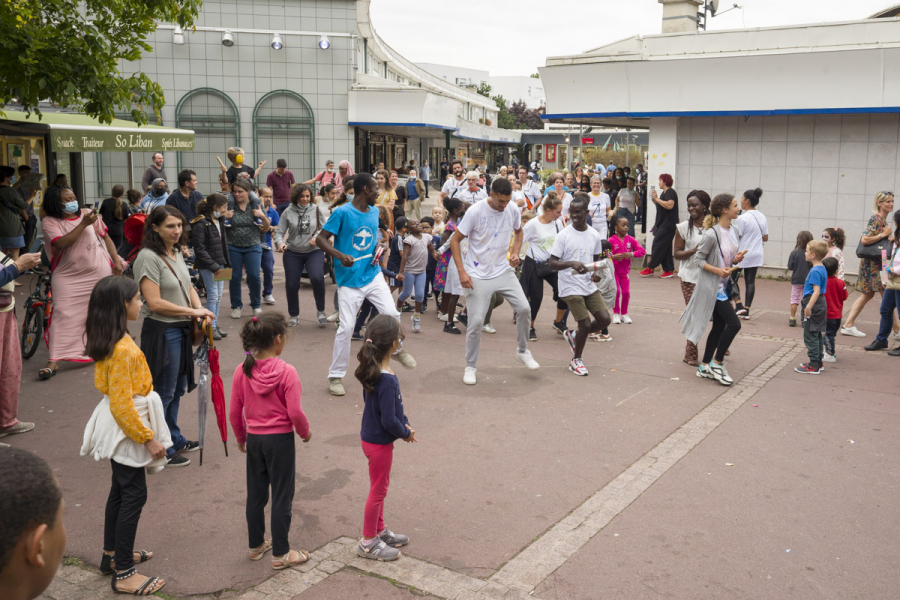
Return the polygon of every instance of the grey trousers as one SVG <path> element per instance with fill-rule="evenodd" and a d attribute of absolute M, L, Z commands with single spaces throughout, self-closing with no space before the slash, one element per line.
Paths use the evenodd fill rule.
<path fill-rule="evenodd" d="M 474 289 L 465 289 L 466 304 L 468 316 L 466 338 L 466 366 L 476 368 L 484 322 L 494 293 L 498 294 L 510 304 L 517 316 L 518 352 L 527 351 L 530 325 L 530 306 L 514 271 L 510 269 L 499 276 L 491 279 L 480 279 L 472 278 Z"/>

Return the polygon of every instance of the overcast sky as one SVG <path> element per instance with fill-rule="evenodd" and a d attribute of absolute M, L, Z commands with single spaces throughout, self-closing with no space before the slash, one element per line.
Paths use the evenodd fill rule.
<path fill-rule="evenodd" d="M 372 19 L 379 36 L 396 50 L 412 61 L 444 64 L 487 70 L 493 75 L 529 75 L 545 64 L 546 57 L 573 54 L 638 34 L 660 34 L 662 7 L 656 0 L 417 0 L 373 0 L 371 4 Z M 749 28 L 803 23 L 862 19 L 897 2 L 893 0 L 744 0 L 737 3 L 743 7 L 710 19 L 709 30 Z M 734 4 L 736 0 L 720 0 L 720 14 Z"/>

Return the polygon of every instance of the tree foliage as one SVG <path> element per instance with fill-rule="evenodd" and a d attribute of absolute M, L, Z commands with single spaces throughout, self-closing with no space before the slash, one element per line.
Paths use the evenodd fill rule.
<path fill-rule="evenodd" d="M 58 105 L 73 108 L 108 124 L 118 112 L 130 112 L 135 123 L 146 124 L 152 115 L 159 121 L 159 112 L 165 101 L 162 87 L 142 72 L 126 77 L 120 71 L 120 61 L 136 61 L 153 48 L 144 40 L 156 29 L 158 22 L 174 23 L 185 29 L 191 27 L 199 14 L 201 0 L 3 0 L 4 8 L 0 16 L 0 107 L 15 100 L 28 112 L 39 113 L 38 102 L 48 100 Z"/>
<path fill-rule="evenodd" d="M 509 113 L 513 117 L 516 124 L 515 128 L 534 129 L 543 129 L 544 125 L 541 116 L 544 112 L 543 108 L 533 109 L 528 109 L 524 101 L 521 100 L 513 103 L 509 109 Z"/>

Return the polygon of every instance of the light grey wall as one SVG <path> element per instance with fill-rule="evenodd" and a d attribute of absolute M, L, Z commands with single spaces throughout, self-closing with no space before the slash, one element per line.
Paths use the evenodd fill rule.
<path fill-rule="evenodd" d="M 220 32 L 185 32 L 185 45 L 174 45 L 172 30 L 158 30 L 147 39 L 153 50 L 140 61 L 121 65 L 124 73 L 143 72 L 162 86 L 167 102 L 161 113 L 164 125 L 175 126 L 175 109 L 180 99 L 191 90 L 206 87 L 215 88 L 227 94 L 236 105 L 241 119 L 240 142 L 247 155 L 244 162 L 255 166 L 259 159 L 269 161 L 261 173 L 261 179 L 274 168 L 275 156 L 254 156 L 252 117 L 254 108 L 259 99 L 271 90 L 286 89 L 302 95 L 314 112 L 316 133 L 315 168 L 320 170 L 326 159 L 354 161 L 353 128 L 348 125 L 348 93 L 352 80 L 351 53 L 354 43 L 351 38 L 330 38 L 331 49 L 318 49 L 319 36 L 285 36 L 283 31 L 356 32 L 356 1 L 351 0 L 206 0 L 196 26 L 201 27 L 230 27 L 281 32 L 285 48 L 277 52 L 270 47 L 272 34 L 234 33 L 234 47 L 222 46 Z M 97 194 L 96 154 L 85 154 L 87 201 L 92 202 Z M 174 153 L 166 156 L 166 170 L 173 181 L 178 170 Z M 135 164 L 137 184 L 147 165 Z M 314 173 L 293 171 L 298 180 L 311 178 Z M 185 153 L 182 168 L 191 168 L 189 153 Z M 201 192 L 212 192 L 206 182 L 201 182 Z M 224 161 L 226 148 L 221 148 L 221 156 Z"/>
<path fill-rule="evenodd" d="M 682 218 L 687 218 L 685 203 L 688 192 L 693 189 L 707 190 L 711 197 L 724 192 L 738 194 L 759 186 L 764 192 L 759 208 L 768 219 L 770 238 L 765 247 L 765 266 L 785 267 L 799 231 L 807 229 L 818 239 L 825 227 L 842 227 L 848 236 L 845 252 L 847 272 L 855 273 L 858 268 L 855 249 L 872 211 L 875 193 L 896 189 L 900 167 L 898 140 L 900 121 L 898 114 L 868 115 L 803 115 L 756 117 L 688 117 L 679 119 L 675 188 L 679 195 Z"/>

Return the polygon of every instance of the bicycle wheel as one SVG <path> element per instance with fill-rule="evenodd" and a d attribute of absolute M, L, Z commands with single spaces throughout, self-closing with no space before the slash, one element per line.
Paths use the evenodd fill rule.
<path fill-rule="evenodd" d="M 23 359 L 28 359 L 34 355 L 41 340 L 43 335 L 44 325 L 44 311 L 43 306 L 37 305 L 32 305 L 27 308 L 25 315 L 21 337 L 21 350 Z"/>

